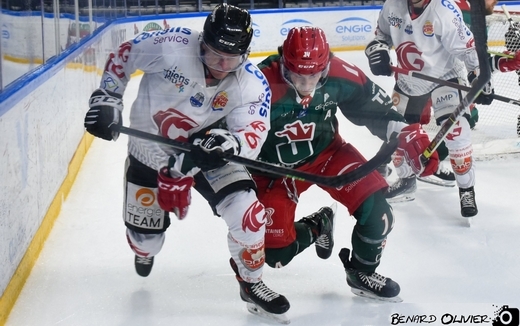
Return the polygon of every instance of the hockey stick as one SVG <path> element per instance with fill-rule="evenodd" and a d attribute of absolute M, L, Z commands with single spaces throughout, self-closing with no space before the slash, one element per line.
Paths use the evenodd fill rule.
<path fill-rule="evenodd" d="M 220 157 L 226 161 L 235 163 L 267 173 L 300 180 L 327 187 L 340 187 L 353 182 L 366 176 L 382 164 L 386 162 L 397 148 L 398 144 L 398 140 L 394 137 L 380 149 L 378 153 L 368 161 L 352 171 L 336 176 L 326 176 L 316 175 L 264 162 L 249 159 L 223 152 L 219 152 Z M 167 145 L 179 150 L 189 152 L 196 146 L 190 143 L 182 142 L 123 126 L 118 132 L 131 136 L 163 144 Z"/>
<path fill-rule="evenodd" d="M 480 74 L 477 79 L 461 102 L 444 123 L 429 145 L 424 151 L 420 158 L 424 165 L 425 165 L 438 147 L 455 125 L 458 119 L 473 102 L 491 78 L 491 71 L 488 60 L 487 47 L 487 35 L 484 10 L 485 6 L 484 0 L 479 0 L 471 2 L 471 28 L 474 37 L 476 50 L 478 58 L 480 70 Z"/>
<path fill-rule="evenodd" d="M 501 7 L 508 21 L 510 27 L 515 28 L 513 20 L 505 4 L 502 4 Z"/>
<path fill-rule="evenodd" d="M 460 90 L 468 92 L 474 87 L 471 87 L 444 80 L 419 73 L 420 72 L 411 71 L 398 67 L 392 65 L 392 70 L 396 73 L 407 75 L 412 77 L 429 81 L 436 83 L 440 85 L 451 87 Z M 507 103 L 515 105 L 520 106 L 520 100 L 517 100 L 496 94 L 490 94 L 495 99 Z"/>

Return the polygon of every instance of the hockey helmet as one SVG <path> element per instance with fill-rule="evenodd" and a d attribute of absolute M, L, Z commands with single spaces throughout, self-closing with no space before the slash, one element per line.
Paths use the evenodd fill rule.
<path fill-rule="evenodd" d="M 320 28 L 307 26 L 305 27 L 295 27 L 290 30 L 286 39 L 283 44 L 282 51 L 282 60 L 285 68 L 294 73 L 305 75 L 310 75 L 322 72 L 328 69 L 330 58 L 330 49 L 324 33 Z"/>
<path fill-rule="evenodd" d="M 230 54 L 244 54 L 249 51 L 249 47 L 252 39 L 253 34 L 252 21 L 249 12 L 243 9 L 224 3 L 216 6 L 210 15 L 206 19 L 203 30 L 203 42 L 215 49 Z"/>

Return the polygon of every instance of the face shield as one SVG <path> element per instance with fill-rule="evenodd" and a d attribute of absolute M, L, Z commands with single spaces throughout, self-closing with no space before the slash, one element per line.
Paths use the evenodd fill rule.
<path fill-rule="evenodd" d="M 326 68 L 320 72 L 312 74 L 301 74 L 293 72 L 286 68 L 282 60 L 282 64 L 280 66 L 282 75 L 285 81 L 295 89 L 300 95 L 305 96 L 312 94 L 316 90 L 322 87 L 327 81 L 330 64 L 331 63 L 327 64 Z"/>
<path fill-rule="evenodd" d="M 220 51 L 215 50 L 204 41 L 201 33 L 201 37 L 199 38 L 200 46 L 200 58 L 203 63 L 209 68 L 217 71 L 224 72 L 232 72 L 238 70 L 244 63 L 247 59 L 249 54 L 249 48 L 245 53 L 241 54 L 230 54 Z"/>

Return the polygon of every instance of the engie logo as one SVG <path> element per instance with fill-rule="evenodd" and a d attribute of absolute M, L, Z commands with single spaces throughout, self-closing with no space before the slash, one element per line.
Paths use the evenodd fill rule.
<path fill-rule="evenodd" d="M 372 34 L 373 30 L 372 24 L 369 20 L 359 17 L 352 17 L 340 20 L 337 24 L 336 29 L 336 33 L 341 34 L 347 34 L 345 35 L 341 35 L 343 41 L 362 41 L 366 40 L 366 36 L 362 34 L 370 33 L 368 34 Z"/>
<path fill-rule="evenodd" d="M 310 26 L 314 25 L 310 22 L 306 20 L 302 19 L 292 19 L 282 23 L 282 26 L 280 30 L 280 34 L 283 36 L 287 36 L 288 32 L 294 27 L 305 26 Z"/>
<path fill-rule="evenodd" d="M 373 29 L 371 24 L 369 20 L 363 18 L 357 17 L 353 17 L 351 18 L 346 18 L 341 20 L 337 23 L 336 32 L 341 34 L 344 33 L 371 33 Z"/>
<path fill-rule="evenodd" d="M 260 37 L 261 35 L 261 33 L 259 25 L 255 23 L 251 24 L 253 25 L 253 37 Z"/>

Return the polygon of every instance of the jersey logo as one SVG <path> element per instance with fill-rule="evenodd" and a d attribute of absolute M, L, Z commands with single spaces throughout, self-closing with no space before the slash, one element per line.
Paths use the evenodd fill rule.
<path fill-rule="evenodd" d="M 255 232 L 259 231 L 261 227 L 265 225 L 265 213 L 263 205 L 259 201 L 255 201 L 247 210 L 244 215 L 242 219 L 242 229 L 245 233 L 248 228 L 251 232 Z"/>
<path fill-rule="evenodd" d="M 423 26 L 423 35 L 425 35 L 427 37 L 433 37 L 434 35 L 434 27 L 431 21 L 427 20 Z"/>
<path fill-rule="evenodd" d="M 212 105 L 212 110 L 215 111 L 222 111 L 228 102 L 228 96 L 227 92 L 223 91 L 222 91 L 218 93 L 213 100 Z"/>
<path fill-rule="evenodd" d="M 421 71 L 425 65 L 424 61 L 421 57 L 422 53 L 413 42 L 408 41 L 401 44 L 397 47 L 396 52 L 399 65 L 403 68 L 410 71 Z"/>
<path fill-rule="evenodd" d="M 160 134 L 165 137 L 182 141 L 187 141 L 189 136 L 189 131 L 199 126 L 198 123 L 193 120 L 187 116 L 176 110 L 170 107 L 167 111 L 160 111 L 152 117 L 159 129 Z"/>
<path fill-rule="evenodd" d="M 286 137 L 289 142 L 311 140 L 314 138 L 315 127 L 315 123 L 304 124 L 299 120 L 298 120 L 291 124 L 287 124 L 284 126 L 284 130 L 275 132 L 276 137 Z"/>

